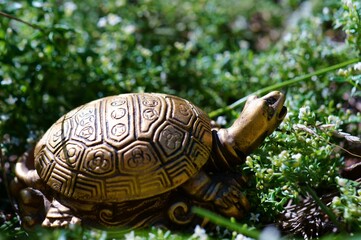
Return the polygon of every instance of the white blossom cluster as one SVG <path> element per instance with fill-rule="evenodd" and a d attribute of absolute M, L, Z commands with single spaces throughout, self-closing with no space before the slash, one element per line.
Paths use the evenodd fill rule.
<path fill-rule="evenodd" d="M 111 13 L 104 17 L 102 17 L 100 18 L 97 24 L 97 26 L 101 28 L 106 26 L 108 25 L 113 26 L 121 22 L 122 22 L 122 18 L 115 14 Z"/>

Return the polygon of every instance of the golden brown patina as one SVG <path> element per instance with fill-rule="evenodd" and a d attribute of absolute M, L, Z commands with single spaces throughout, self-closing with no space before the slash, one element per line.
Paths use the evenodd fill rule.
<path fill-rule="evenodd" d="M 26 185 L 19 193 L 18 199 L 24 226 L 29 227 L 41 222 L 43 226 L 57 227 L 80 222 L 86 225 L 103 228 L 136 228 L 154 225 L 160 225 L 172 228 L 182 227 L 193 224 L 197 221 L 190 212 L 190 208 L 195 205 L 205 207 L 230 217 L 241 218 L 250 206 L 242 191 L 240 176 L 230 173 L 235 165 L 243 162 L 246 155 L 259 146 L 265 137 L 274 131 L 284 118 L 286 111 L 283 93 L 273 92 L 261 98 L 251 97 L 247 102 L 240 116 L 229 129 L 212 129 L 208 115 L 186 100 L 174 96 L 162 94 L 126 94 L 103 98 L 76 108 L 59 119 L 45 134 L 36 146 L 33 159 L 25 156 L 18 161 L 16 168 L 17 181 Z"/>

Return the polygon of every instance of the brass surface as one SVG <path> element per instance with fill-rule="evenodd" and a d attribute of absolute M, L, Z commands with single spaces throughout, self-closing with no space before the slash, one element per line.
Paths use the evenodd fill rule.
<path fill-rule="evenodd" d="M 23 225 L 29 228 L 37 224 L 50 227 L 60 227 L 75 223 L 79 223 L 100 228 L 137 228 L 157 225 L 176 229 L 203 223 L 189 212 L 193 205 L 205 207 L 230 217 L 242 218 L 249 208 L 249 204 L 242 192 L 242 188 L 235 177 L 226 173 L 244 160 L 245 155 L 254 149 L 278 126 L 285 116 L 284 97 L 282 93 L 273 92 L 262 98 L 250 98 L 238 120 L 228 129 L 211 129 L 211 121 L 205 113 L 188 101 L 174 96 L 162 94 L 125 94 L 99 99 L 74 109 L 59 119 L 44 135 L 37 145 L 31 157 L 26 156 L 19 159 L 16 168 L 16 178 L 17 189 L 22 189 L 18 199 Z M 37 212 L 32 207 L 40 202 Z M 35 169 L 28 166 L 35 165 Z"/>

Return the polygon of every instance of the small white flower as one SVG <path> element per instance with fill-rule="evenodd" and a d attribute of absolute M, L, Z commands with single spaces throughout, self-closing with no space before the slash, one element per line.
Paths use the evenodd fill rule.
<path fill-rule="evenodd" d="M 208 238 L 207 234 L 206 233 L 205 229 L 201 228 L 198 224 L 195 228 L 194 233 L 192 236 L 192 238 L 198 239 L 201 240 L 207 240 Z"/>
<path fill-rule="evenodd" d="M 73 12 L 77 9 L 77 5 L 75 3 L 71 2 L 65 2 L 64 4 L 64 8 L 65 14 L 69 16 L 70 14 L 71 16 Z"/>
<path fill-rule="evenodd" d="M 156 239 L 156 235 L 152 233 L 149 233 L 149 239 L 151 240 Z"/>
<path fill-rule="evenodd" d="M 133 231 L 129 232 L 129 233 L 124 235 L 125 239 L 126 240 L 134 240 L 135 239 L 135 235 L 134 231 Z"/>
<path fill-rule="evenodd" d="M 240 40 L 238 43 L 240 49 L 249 49 L 250 45 L 250 43 L 249 42 L 244 40 Z"/>
<path fill-rule="evenodd" d="M 250 167 L 253 167 L 253 159 L 249 156 L 247 156 L 246 159 L 245 163 Z"/>
<path fill-rule="evenodd" d="M 282 153 L 279 154 L 279 158 L 284 159 L 288 158 L 289 156 L 289 155 L 288 151 L 284 150 L 280 152 Z"/>
<path fill-rule="evenodd" d="M 128 34 L 130 35 L 131 34 L 135 32 L 136 28 L 134 25 L 129 24 L 129 25 L 123 27 L 123 31 Z"/>
<path fill-rule="evenodd" d="M 8 85 L 12 84 L 12 79 L 8 77 L 5 78 L 1 81 L 1 85 Z"/>
<path fill-rule="evenodd" d="M 151 50 L 150 50 L 146 48 L 143 48 L 145 47 L 139 45 L 138 48 L 140 52 L 143 56 L 148 57 L 152 55 L 152 54 Z"/>
<path fill-rule="evenodd" d="M 281 235 L 279 230 L 276 227 L 272 226 L 267 226 L 261 233 L 259 239 L 262 240 L 277 240 L 281 239 Z"/>
<path fill-rule="evenodd" d="M 331 124 L 335 124 L 336 126 L 336 127 L 340 125 L 342 122 L 339 117 L 333 115 L 329 115 L 331 116 L 328 116 L 328 122 Z"/>
<path fill-rule="evenodd" d="M 97 25 L 99 27 L 106 27 L 104 26 L 109 25 L 113 26 L 121 22 L 122 20 L 123 19 L 119 16 L 111 13 L 105 17 L 101 17 L 98 22 Z"/>
<path fill-rule="evenodd" d="M 216 122 L 218 125 L 223 126 L 227 124 L 227 121 L 225 116 L 218 116 Z"/>
<path fill-rule="evenodd" d="M 141 240 L 144 239 L 139 236 L 136 236 L 134 231 L 132 231 L 129 233 L 124 235 L 125 239 L 126 240 Z"/>
<path fill-rule="evenodd" d="M 121 22 L 122 20 L 122 18 L 117 15 L 111 13 L 111 14 L 108 15 L 107 18 L 108 23 L 112 26 L 113 26 Z"/>
<path fill-rule="evenodd" d="M 5 121 L 9 119 L 10 117 L 8 115 L 4 114 L 0 114 L 0 121 Z"/>
<path fill-rule="evenodd" d="M 39 8 L 43 7 L 44 3 L 43 3 L 39 1 L 33 1 L 32 4 L 33 6 Z"/>
<path fill-rule="evenodd" d="M 327 98 L 330 94 L 330 92 L 328 88 L 324 88 L 321 93 L 321 94 L 323 98 Z"/>
<path fill-rule="evenodd" d="M 247 24 L 247 20 L 246 18 L 242 16 L 238 16 L 233 23 L 230 24 L 232 25 L 230 25 L 233 31 L 240 31 L 246 29 L 248 25 Z"/>
<path fill-rule="evenodd" d="M 288 33 L 284 35 L 283 40 L 286 42 L 290 42 L 292 39 L 292 34 L 290 33 Z"/>
<path fill-rule="evenodd" d="M 344 187 L 346 185 L 347 181 L 346 179 L 338 177 L 336 177 L 337 184 L 341 186 L 342 187 Z"/>
<path fill-rule="evenodd" d="M 341 199 L 337 196 L 332 199 L 332 204 L 337 205 L 341 204 Z"/>
<path fill-rule="evenodd" d="M 158 237 L 159 236 L 163 235 L 163 230 L 160 228 L 158 228 L 157 233 Z"/>
<path fill-rule="evenodd" d="M 347 71 L 343 69 L 339 69 L 337 72 L 338 75 L 341 76 L 346 76 L 347 75 Z"/>
<path fill-rule="evenodd" d="M 117 7 L 120 7 L 125 5 L 126 4 L 126 0 L 117 0 L 115 3 Z"/>
<path fill-rule="evenodd" d="M 257 222 L 259 221 L 259 218 L 260 214 L 256 213 L 258 214 L 251 213 L 250 220 L 250 221 Z"/>
<path fill-rule="evenodd" d="M 11 4 L 11 8 L 15 10 L 22 8 L 24 6 L 20 3 L 17 3 L 15 2 Z M 6 1 L 4 0 L 0 0 L 0 4 L 5 4 Z M 35 6 L 33 1 L 32 5 Z"/>
<path fill-rule="evenodd" d="M 352 0 L 344 0 L 342 1 L 344 5 L 345 5 L 349 8 L 353 8 L 354 7 L 353 2 Z"/>
<path fill-rule="evenodd" d="M 167 73 L 163 71 L 160 73 L 160 78 L 164 83 L 167 79 Z"/>
<path fill-rule="evenodd" d="M 325 7 L 322 9 L 322 13 L 325 15 L 329 14 L 330 11 L 329 8 Z"/>
<path fill-rule="evenodd" d="M 301 119 L 306 116 L 310 114 L 310 107 L 308 106 L 304 106 L 306 107 L 301 107 L 299 111 L 298 118 Z"/>
<path fill-rule="evenodd" d="M 296 153 L 298 154 L 294 154 L 290 157 L 293 157 L 291 158 L 297 161 L 299 161 L 301 159 L 302 155 L 301 153 Z"/>
<path fill-rule="evenodd" d="M 252 238 L 247 237 L 241 234 L 237 234 L 236 238 L 234 239 L 237 240 L 251 240 Z"/>
<path fill-rule="evenodd" d="M 174 45 L 177 50 L 184 50 L 185 46 L 185 44 L 181 42 L 175 42 Z"/>
<path fill-rule="evenodd" d="M 97 25 L 99 27 L 105 27 L 107 24 L 107 18 L 105 17 L 101 17 L 98 22 Z"/>
<path fill-rule="evenodd" d="M 7 99 L 5 99 L 6 102 L 11 105 L 15 104 L 18 99 L 17 98 L 12 96 L 11 94 Z"/>
<path fill-rule="evenodd" d="M 360 71 L 361 71 L 361 62 L 356 63 L 353 67 L 355 69 L 353 70 Z"/>

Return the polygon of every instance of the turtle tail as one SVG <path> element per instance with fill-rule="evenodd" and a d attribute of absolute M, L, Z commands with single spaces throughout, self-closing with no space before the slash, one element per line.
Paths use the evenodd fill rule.
<path fill-rule="evenodd" d="M 191 212 L 190 206 L 185 202 L 181 201 L 177 201 L 169 207 L 168 212 L 168 216 L 171 221 L 176 224 L 183 226 L 190 223 L 193 219 L 194 215 Z"/>

